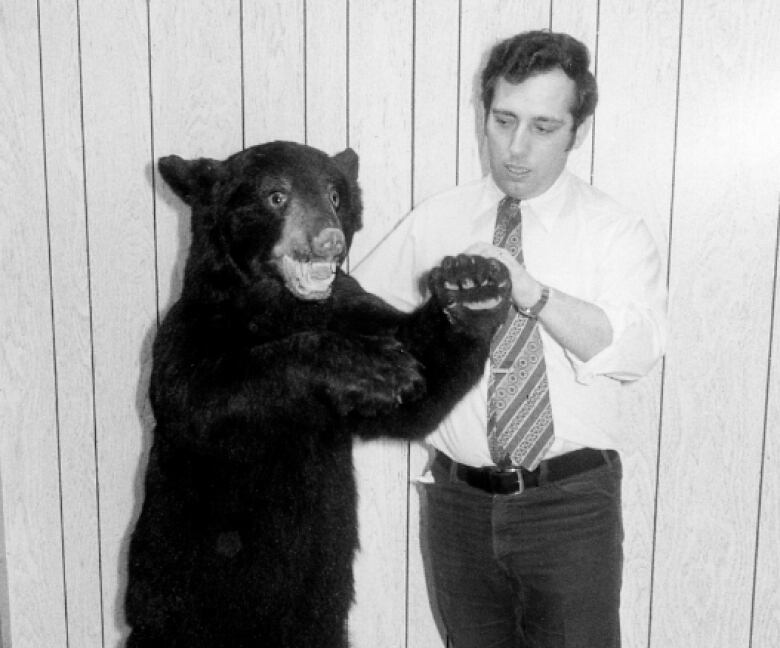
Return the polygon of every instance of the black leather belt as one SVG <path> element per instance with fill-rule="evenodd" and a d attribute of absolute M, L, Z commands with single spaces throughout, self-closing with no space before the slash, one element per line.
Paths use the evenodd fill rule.
<path fill-rule="evenodd" d="M 617 459 L 618 453 L 613 450 L 600 450 L 589 448 L 583 448 L 541 462 L 535 470 L 529 471 L 524 468 L 516 468 L 502 469 L 492 466 L 477 468 L 457 463 L 441 452 L 437 451 L 435 461 L 460 480 L 475 488 L 494 494 L 515 494 L 529 488 L 533 488 L 545 483 L 558 481 L 599 467 Z"/>

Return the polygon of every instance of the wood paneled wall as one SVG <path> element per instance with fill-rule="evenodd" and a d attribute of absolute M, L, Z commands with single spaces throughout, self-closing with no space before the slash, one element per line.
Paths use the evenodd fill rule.
<path fill-rule="evenodd" d="M 0 184 L 3 202 L 0 230 L 0 630 L 3 648 L 114 648 L 124 635 L 121 611 L 128 535 L 138 508 L 152 419 L 146 397 L 151 344 L 158 322 L 179 291 L 188 235 L 188 213 L 158 178 L 152 163 L 162 154 L 222 157 L 247 145 L 275 138 L 303 141 L 333 153 L 348 145 L 360 153 L 367 222 L 351 253 L 353 268 L 414 204 L 440 190 L 482 174 L 475 79 L 484 52 L 497 38 L 535 27 L 567 31 L 589 44 L 601 93 L 592 139 L 571 158 L 571 168 L 623 201 L 641 207 L 669 265 L 670 335 L 667 357 L 647 378 L 626 388 L 625 519 L 624 645 L 628 648 L 775 648 L 780 645 L 780 317 L 776 316 L 780 175 L 780 5 L 774 0 L 359 0 L 2 0 L 0 7 Z M 383 442 L 356 446 L 362 546 L 356 565 L 357 599 L 349 624 L 355 648 L 423 648 L 443 645 L 427 594 L 420 548 L 417 492 L 413 482 L 425 460 L 420 448 Z"/>

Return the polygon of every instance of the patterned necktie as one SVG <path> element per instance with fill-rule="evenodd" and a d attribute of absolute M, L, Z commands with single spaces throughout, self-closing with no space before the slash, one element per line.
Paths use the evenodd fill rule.
<path fill-rule="evenodd" d="M 553 441 L 553 425 L 546 368 L 537 321 L 510 309 L 507 319 L 494 335 L 491 344 L 491 368 L 488 387 L 488 441 L 492 458 L 499 467 L 520 466 L 529 470 L 534 470 Z M 519 262 L 523 263 L 521 231 L 522 227 L 519 201 L 506 197 L 499 203 L 493 244 L 508 250 Z"/>

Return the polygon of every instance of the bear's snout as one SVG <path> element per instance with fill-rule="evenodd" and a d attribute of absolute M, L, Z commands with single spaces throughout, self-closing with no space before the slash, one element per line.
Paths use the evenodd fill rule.
<path fill-rule="evenodd" d="M 337 258 L 344 252 L 346 244 L 343 232 L 337 228 L 325 228 L 311 240 L 311 245 L 312 251 L 315 256 L 331 260 Z"/>

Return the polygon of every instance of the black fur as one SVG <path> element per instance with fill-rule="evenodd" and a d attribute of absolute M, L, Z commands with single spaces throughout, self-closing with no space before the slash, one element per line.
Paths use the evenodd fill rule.
<path fill-rule="evenodd" d="M 146 475 L 144 504 L 131 540 L 125 613 L 132 630 L 127 646 L 178 648 L 342 648 L 347 645 L 345 623 L 353 595 L 352 562 L 358 539 L 351 449 L 353 436 L 419 438 L 430 432 L 482 374 L 493 330 L 505 318 L 510 287 L 504 266 L 478 257 L 449 258 L 429 276 L 431 298 L 412 314 L 403 314 L 365 291 L 339 268 L 328 295 L 308 299 L 292 293 L 276 254 L 285 246 L 295 258 L 341 262 L 360 223 L 362 207 L 357 182 L 357 156 L 349 149 L 333 157 L 301 144 L 275 142 L 250 148 L 223 161 L 162 158 L 158 165 L 163 178 L 192 209 L 193 236 L 181 299 L 171 309 L 156 335 L 150 395 L 157 423 Z M 335 251 L 317 254 L 313 241 L 325 228 L 334 233 Z M 498 304 L 477 310 L 473 303 L 492 297 Z"/>

